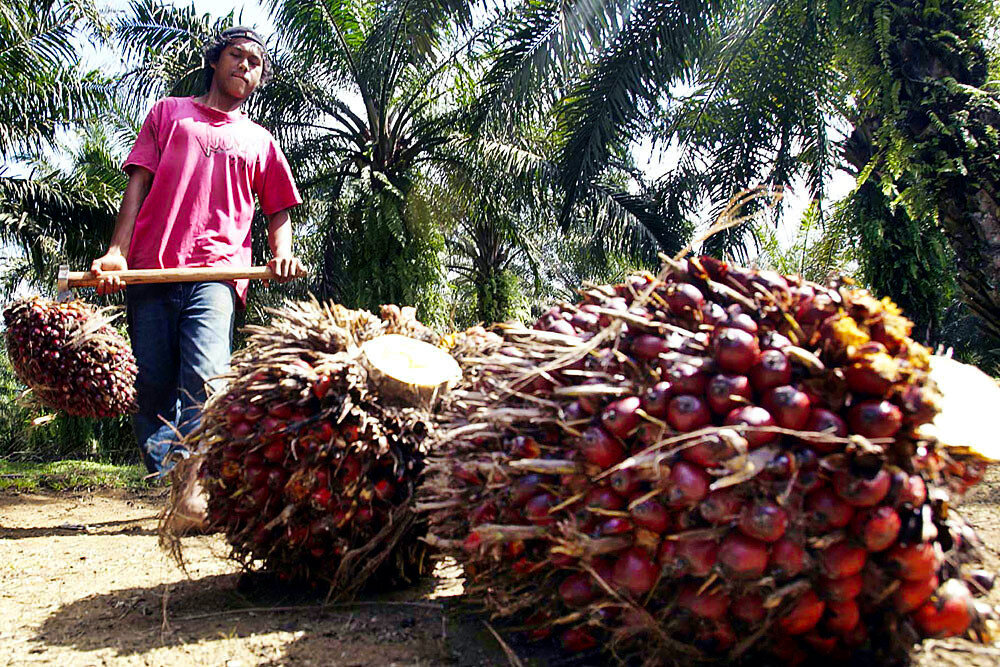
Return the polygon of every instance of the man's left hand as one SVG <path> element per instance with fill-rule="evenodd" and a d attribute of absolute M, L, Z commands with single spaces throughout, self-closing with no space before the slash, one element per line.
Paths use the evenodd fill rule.
<path fill-rule="evenodd" d="M 304 276 L 307 272 L 304 266 L 297 257 L 289 255 L 283 255 L 272 258 L 267 265 L 275 275 L 277 282 L 284 283 L 298 277 Z"/>

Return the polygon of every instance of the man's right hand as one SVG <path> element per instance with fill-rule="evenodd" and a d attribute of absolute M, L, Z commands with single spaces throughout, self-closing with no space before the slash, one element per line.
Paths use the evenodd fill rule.
<path fill-rule="evenodd" d="M 106 295 L 116 293 L 125 287 L 125 283 L 114 272 L 128 270 L 127 262 L 124 256 L 118 251 L 110 251 L 104 255 L 94 260 L 91 266 L 91 273 L 99 280 L 96 290 L 99 295 Z"/>

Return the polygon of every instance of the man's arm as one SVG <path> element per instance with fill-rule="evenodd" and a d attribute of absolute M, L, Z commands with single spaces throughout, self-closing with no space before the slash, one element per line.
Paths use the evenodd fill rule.
<path fill-rule="evenodd" d="M 284 209 L 268 216 L 269 221 L 268 230 L 268 241 L 272 254 L 272 259 L 267 263 L 275 274 L 278 282 L 286 282 L 305 273 L 305 268 L 292 251 L 292 226 L 288 209 Z"/>
<path fill-rule="evenodd" d="M 149 192 L 153 178 L 153 173 L 143 167 L 134 167 L 129 170 L 129 179 L 116 220 L 115 226 L 107 252 L 92 262 L 91 271 L 100 281 L 97 286 L 97 293 L 103 295 L 119 291 L 126 286 L 113 272 L 128 269 L 125 256 L 131 240 L 137 216 L 142 204 Z"/>

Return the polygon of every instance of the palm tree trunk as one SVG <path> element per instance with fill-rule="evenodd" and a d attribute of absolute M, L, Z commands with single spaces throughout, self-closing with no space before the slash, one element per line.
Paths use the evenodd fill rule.
<path fill-rule="evenodd" d="M 889 179 L 899 193 L 899 200 L 912 218 L 936 222 L 944 231 L 956 257 L 957 277 L 966 303 L 991 335 L 1000 338 L 1000 167 L 1000 93 L 983 89 L 987 76 L 986 53 L 978 39 L 978 15 L 963 1 L 880 2 L 861 0 L 864 34 L 876 37 L 870 48 L 864 50 L 868 63 L 861 66 L 878 81 L 878 94 L 871 108 L 883 121 L 875 143 L 881 152 L 880 178 L 885 186 Z"/>

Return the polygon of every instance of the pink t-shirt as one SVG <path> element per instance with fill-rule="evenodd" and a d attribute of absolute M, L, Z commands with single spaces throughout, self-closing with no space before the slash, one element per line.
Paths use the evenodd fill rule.
<path fill-rule="evenodd" d="M 156 268 L 233 266 L 248 267 L 251 263 L 251 223 L 255 208 L 254 196 L 258 197 L 263 214 L 269 215 L 299 204 L 301 200 L 285 157 L 269 131 L 249 120 L 241 110 L 228 113 L 205 106 L 187 97 L 163 99 L 154 103 L 122 168 L 134 166 L 146 168 L 154 174 L 150 190 L 139 211 L 127 256 L 129 268 Z M 247 280 L 235 281 L 240 302 L 245 300 Z"/>

